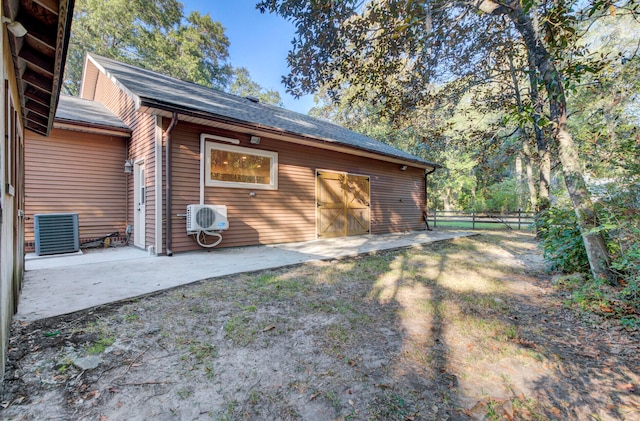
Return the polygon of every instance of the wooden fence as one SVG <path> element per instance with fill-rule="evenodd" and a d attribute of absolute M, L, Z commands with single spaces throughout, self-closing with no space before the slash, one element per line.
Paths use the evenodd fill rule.
<path fill-rule="evenodd" d="M 520 230 L 529 228 L 534 221 L 534 213 L 521 211 L 502 213 L 486 212 L 441 211 L 429 211 L 427 215 L 428 223 L 434 227 L 441 226 L 447 226 L 476 229 L 495 228 L 516 229 Z"/>

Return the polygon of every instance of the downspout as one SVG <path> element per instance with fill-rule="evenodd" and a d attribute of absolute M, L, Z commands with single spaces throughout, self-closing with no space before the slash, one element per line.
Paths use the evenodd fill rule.
<path fill-rule="evenodd" d="M 433 167 L 431 171 L 425 172 L 424 176 L 425 188 L 425 203 L 423 215 L 424 215 L 424 219 L 426 224 L 427 230 L 431 231 L 433 229 L 429 226 L 428 217 L 428 189 L 427 176 L 432 173 L 436 171 L 437 167 Z"/>
<path fill-rule="evenodd" d="M 166 253 L 167 256 L 172 256 L 172 243 L 171 239 L 172 235 L 171 226 L 172 228 L 171 219 L 171 163 L 170 159 L 171 155 L 170 153 L 171 139 L 172 132 L 178 121 L 178 114 L 174 111 L 170 124 L 165 133 L 166 144 L 165 151 L 165 213 L 166 213 L 165 217 Z"/>
<path fill-rule="evenodd" d="M 125 220 L 126 246 L 129 246 L 130 239 L 129 219 L 129 181 L 130 183 L 129 173 L 125 173 Z M 125 140 L 125 164 L 129 161 L 130 138 Z"/>

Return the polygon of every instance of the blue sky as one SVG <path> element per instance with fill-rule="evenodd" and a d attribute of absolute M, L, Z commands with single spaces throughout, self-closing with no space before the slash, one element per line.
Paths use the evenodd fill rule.
<path fill-rule="evenodd" d="M 219 21 L 225 28 L 225 33 L 230 41 L 229 54 L 230 64 L 236 67 L 244 67 L 248 69 L 253 80 L 265 88 L 279 91 L 284 103 L 285 108 L 306 114 L 313 105 L 313 96 L 309 95 L 296 100 L 285 92 L 285 88 L 281 82 L 281 77 L 288 73 L 286 57 L 289 50 L 295 29 L 293 25 L 280 17 L 272 14 L 262 14 L 254 7 L 258 0 L 181 0 L 184 5 L 184 15 L 194 10 L 204 13 L 209 13 L 213 20 Z"/>

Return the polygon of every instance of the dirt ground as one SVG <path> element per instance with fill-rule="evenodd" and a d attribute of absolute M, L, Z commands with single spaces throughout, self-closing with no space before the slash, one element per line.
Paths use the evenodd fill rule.
<path fill-rule="evenodd" d="M 13 420 L 197 420 L 201 419 L 310 420 L 456 420 L 477 419 L 640 420 L 640 339 L 637 332 L 629 332 L 604 319 L 577 315 L 562 305 L 567 293 L 553 287 L 532 235 L 504 231 L 372 255 L 212 279 L 137 300 L 28 324 L 14 323 L 0 417 Z"/>

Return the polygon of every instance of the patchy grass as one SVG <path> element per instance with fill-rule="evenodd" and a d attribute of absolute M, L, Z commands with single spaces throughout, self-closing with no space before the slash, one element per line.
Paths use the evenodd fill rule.
<path fill-rule="evenodd" d="M 109 338 L 102 337 L 96 342 L 87 349 L 88 354 L 100 354 L 104 352 L 106 348 L 112 345 L 115 341 L 115 339 L 113 338 L 107 337 Z"/>
<path fill-rule="evenodd" d="M 618 321 L 621 327 L 631 332 L 640 332 L 640 326 L 639 301 L 640 294 L 637 290 L 634 294 L 622 296 L 620 288 L 612 286 L 603 281 L 595 281 L 580 273 L 564 274 L 554 276 L 553 283 L 564 295 L 564 305 L 568 308 L 572 309 L 581 314 L 586 318 L 596 315 L 596 323 L 601 317 Z M 629 292 L 635 285 L 628 285 L 623 291 Z"/>
<path fill-rule="evenodd" d="M 359 257 L 217 278 L 104 310 L 25 325 L 14 324 L 3 401 L 3 417 L 112 419 L 159 418 L 168 414 L 181 419 L 330 419 L 403 420 L 460 419 L 635 419 L 640 404 L 634 391 L 640 383 L 636 368 L 639 363 L 637 338 L 607 327 L 606 323 L 585 323 L 562 305 L 565 293 L 558 294 L 551 284 L 531 234 L 490 231 L 481 236 Z M 75 349 L 96 348 L 104 362 L 94 371 L 81 375 L 66 356 Z"/>

